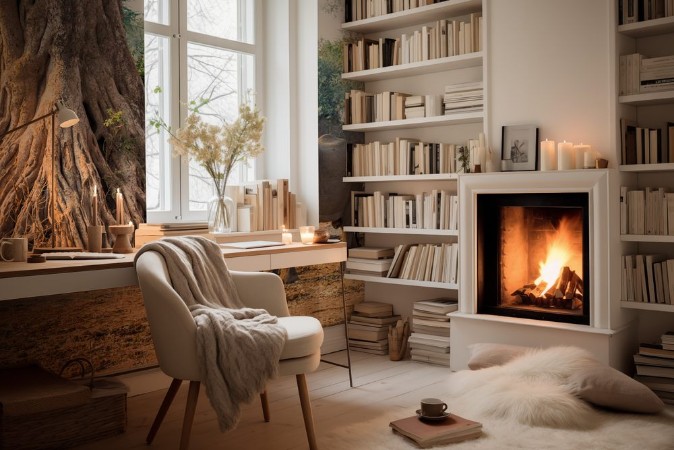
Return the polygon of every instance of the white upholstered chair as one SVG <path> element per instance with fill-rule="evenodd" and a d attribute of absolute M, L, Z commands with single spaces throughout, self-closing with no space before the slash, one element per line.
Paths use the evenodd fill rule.
<path fill-rule="evenodd" d="M 172 287 L 163 257 L 156 252 L 148 251 L 138 257 L 136 268 L 140 287 L 142 292 L 153 341 L 160 368 L 173 380 L 154 421 L 146 440 L 148 444 L 152 442 L 165 415 L 183 380 L 190 380 L 181 438 L 180 449 L 187 449 L 200 386 L 196 346 L 196 324 L 186 305 Z M 288 336 L 280 358 L 280 375 L 296 375 L 302 412 L 310 449 L 317 449 L 312 413 L 305 374 L 314 371 L 320 363 L 320 347 L 323 341 L 323 332 L 320 322 L 313 317 L 289 316 L 283 283 L 277 275 L 271 273 L 230 271 L 240 298 L 247 307 L 264 309 L 279 318 L 279 323 L 286 328 Z M 260 394 L 265 422 L 270 420 L 266 391 Z"/>

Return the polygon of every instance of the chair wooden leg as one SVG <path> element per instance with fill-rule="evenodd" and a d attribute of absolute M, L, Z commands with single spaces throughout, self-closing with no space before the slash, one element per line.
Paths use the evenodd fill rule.
<path fill-rule="evenodd" d="M 156 416 L 146 439 L 148 445 L 152 443 L 165 416 L 171 404 L 175 397 L 182 382 L 180 379 L 173 379 Z"/>
<path fill-rule="evenodd" d="M 296 377 L 300 400 L 305 426 L 308 441 L 310 450 L 316 450 L 318 449 L 316 441 L 313 418 L 309 394 L 307 386 L 305 374 L 298 374 Z"/>
<path fill-rule="evenodd" d="M 270 419 L 270 413 L 268 399 L 266 388 L 260 395 L 261 404 L 263 412 L 264 421 L 269 423 Z"/>
<path fill-rule="evenodd" d="M 188 396 L 185 412 L 183 423 L 180 445 L 180 450 L 187 450 L 189 443 L 190 436 L 197 403 L 200 386 L 200 381 L 190 381 Z"/>

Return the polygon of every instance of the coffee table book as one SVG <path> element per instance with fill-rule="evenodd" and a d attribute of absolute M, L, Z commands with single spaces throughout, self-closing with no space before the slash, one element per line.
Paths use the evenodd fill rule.
<path fill-rule="evenodd" d="M 402 419 L 397 420 L 390 422 L 390 427 L 396 432 L 412 440 L 422 448 L 426 448 L 434 445 L 452 443 L 458 442 L 479 437 L 482 433 L 482 424 L 450 413 L 447 420 L 439 422 L 425 422 L 420 420 L 416 415 Z"/>

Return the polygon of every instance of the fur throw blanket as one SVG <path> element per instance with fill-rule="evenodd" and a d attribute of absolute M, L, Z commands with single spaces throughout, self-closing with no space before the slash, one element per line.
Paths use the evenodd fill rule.
<path fill-rule="evenodd" d="M 258 394 L 264 390 L 267 380 L 277 375 L 280 356 L 287 337 L 286 329 L 278 324 L 277 318 L 260 309 L 245 308 L 239 297 L 233 280 L 226 266 L 221 250 L 216 243 L 205 238 L 196 236 L 167 238 L 147 244 L 141 248 L 136 257 L 147 251 L 156 251 L 164 257 L 173 288 L 188 306 L 194 318 L 197 328 L 197 349 L 200 365 L 201 380 L 205 385 L 208 397 L 217 414 L 221 431 L 227 431 L 236 425 L 240 416 L 240 404 L 249 402 Z"/>

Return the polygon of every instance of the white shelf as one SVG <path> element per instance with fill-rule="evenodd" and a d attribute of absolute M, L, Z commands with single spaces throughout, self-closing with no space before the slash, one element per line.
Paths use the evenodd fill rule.
<path fill-rule="evenodd" d="M 636 94 L 619 96 L 618 101 L 623 104 L 638 106 L 665 104 L 674 102 L 674 90 L 669 90 L 663 91 Z"/>
<path fill-rule="evenodd" d="M 343 177 L 343 182 L 376 182 L 399 181 L 439 181 L 458 180 L 458 174 L 454 173 L 449 174 L 436 174 L 414 175 L 403 175 L 381 176 L 369 176 L 347 177 Z"/>
<path fill-rule="evenodd" d="M 393 234 L 420 235 L 441 236 L 458 236 L 458 230 L 421 229 L 411 228 L 405 228 L 363 227 L 345 226 L 343 230 L 347 232 L 366 233 Z"/>
<path fill-rule="evenodd" d="M 474 111 L 465 113 L 454 113 L 450 115 L 398 120 L 383 122 L 375 122 L 359 124 L 343 125 L 343 131 L 361 131 L 363 132 L 424 127 L 433 127 L 450 125 L 454 124 L 481 123 L 483 120 L 483 111 Z"/>
<path fill-rule="evenodd" d="M 344 275 L 345 279 L 379 283 L 384 284 L 404 285 L 409 286 L 434 288 L 456 290 L 458 289 L 458 284 L 411 280 L 396 278 L 391 278 L 345 273 Z"/>
<path fill-rule="evenodd" d="M 442 72 L 450 70 L 461 69 L 482 66 L 483 52 L 474 52 L 469 54 L 432 59 L 430 60 L 379 68 L 346 73 L 342 73 L 341 77 L 345 80 L 358 81 L 371 81 L 405 77 L 433 73 Z"/>
<path fill-rule="evenodd" d="M 674 16 L 671 16 L 662 18 L 622 25 L 618 26 L 618 32 L 631 37 L 638 38 L 674 32 Z"/>
<path fill-rule="evenodd" d="M 674 236 L 666 235 L 621 235 L 621 241 L 626 242 L 631 242 L 654 243 L 674 243 Z"/>
<path fill-rule="evenodd" d="M 460 16 L 475 12 L 481 11 L 482 0 L 451 0 L 443 2 L 379 16 L 356 21 L 348 22 L 342 24 L 342 30 L 365 34 L 383 31 L 435 21 L 441 18 Z"/>
<path fill-rule="evenodd" d="M 622 172 L 665 172 L 674 171 L 674 163 L 660 163 L 656 164 L 642 164 L 620 165 L 618 169 Z"/>
<path fill-rule="evenodd" d="M 625 308 L 655 311 L 670 312 L 674 312 L 674 305 L 666 304 L 660 304 L 648 303 L 629 301 L 621 301 L 621 307 Z"/>

